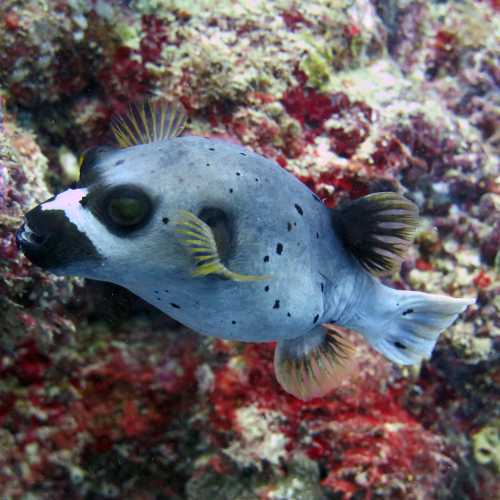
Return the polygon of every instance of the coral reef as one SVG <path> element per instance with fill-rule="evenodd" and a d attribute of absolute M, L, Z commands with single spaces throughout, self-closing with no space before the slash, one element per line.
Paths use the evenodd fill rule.
<path fill-rule="evenodd" d="M 258 499 L 389 498 L 494 498 L 498 493 L 500 411 L 494 394 L 499 378 L 498 360 L 500 243 L 499 136 L 498 1 L 354 0 L 275 1 L 101 0 L 3 0 L 0 7 L 0 490 L 1 498 L 203 498 Z M 354 332 L 345 332 L 355 346 L 359 370 L 328 397 L 303 403 L 284 393 L 273 378 L 272 345 L 241 345 L 197 336 L 118 287 L 53 276 L 34 267 L 17 251 L 14 234 L 24 212 L 77 178 L 78 155 L 88 146 L 105 143 L 109 117 L 128 103 L 152 94 L 182 101 L 191 116 L 188 132 L 239 142 L 277 161 L 315 191 L 329 207 L 378 190 L 399 190 L 418 203 L 422 217 L 415 244 L 399 275 L 385 278 L 392 286 L 460 296 L 477 296 L 477 302 L 440 339 L 433 358 L 412 369 L 394 366 L 372 351 Z"/>

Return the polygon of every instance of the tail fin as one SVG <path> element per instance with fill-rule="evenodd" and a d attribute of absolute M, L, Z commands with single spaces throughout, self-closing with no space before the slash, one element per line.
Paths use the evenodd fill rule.
<path fill-rule="evenodd" d="M 382 290 L 377 291 L 372 307 L 373 315 L 365 316 L 363 321 L 357 328 L 374 348 L 395 363 L 406 365 L 413 364 L 431 356 L 439 335 L 443 331 L 454 322 L 458 315 L 465 310 L 467 306 L 475 303 L 475 299 L 469 298 L 456 298 L 440 295 L 434 295 L 421 292 L 395 290 L 381 285 Z"/>

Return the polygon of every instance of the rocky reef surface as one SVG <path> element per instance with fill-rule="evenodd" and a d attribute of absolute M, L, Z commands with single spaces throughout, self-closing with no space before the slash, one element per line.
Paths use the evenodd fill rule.
<path fill-rule="evenodd" d="M 400 499 L 494 498 L 499 495 L 500 447 L 499 363 L 500 215 L 499 164 L 499 1 L 349 0 L 275 1 L 99 0 L 2 0 L 0 7 L 0 497 L 7 499 L 125 498 L 136 499 Z M 423 216 L 414 246 L 400 273 L 385 279 L 392 286 L 478 298 L 476 303 L 441 337 L 432 359 L 410 369 L 394 366 L 370 349 L 355 333 L 349 333 L 361 369 L 328 397 L 305 403 L 285 394 L 274 379 L 271 344 L 240 344 L 199 337 L 118 287 L 53 276 L 31 265 L 16 249 L 15 232 L 25 211 L 78 179 L 79 153 L 104 139 L 111 114 L 150 94 L 181 100 L 191 117 L 188 132 L 239 142 L 277 161 L 317 193 L 329 207 L 377 190 L 400 190 L 417 203 Z"/>

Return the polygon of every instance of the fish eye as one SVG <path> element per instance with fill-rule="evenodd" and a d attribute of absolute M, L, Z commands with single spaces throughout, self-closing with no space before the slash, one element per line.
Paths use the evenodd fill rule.
<path fill-rule="evenodd" d="M 110 222 L 114 225 L 124 229 L 135 229 L 145 221 L 151 213 L 151 203 L 149 197 L 141 189 L 131 186 L 121 186 L 112 190 L 107 196 L 105 202 L 105 212 Z"/>

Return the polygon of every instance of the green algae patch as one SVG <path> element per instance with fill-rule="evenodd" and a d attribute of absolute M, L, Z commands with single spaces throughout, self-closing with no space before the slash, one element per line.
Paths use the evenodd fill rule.
<path fill-rule="evenodd" d="M 314 39 L 310 34 L 306 33 L 303 36 L 307 49 L 307 56 L 299 65 L 300 69 L 305 73 L 308 79 L 308 84 L 321 90 L 327 85 L 331 78 L 333 61 L 334 61 L 333 47 L 328 44 L 322 44 L 316 43 Z"/>
<path fill-rule="evenodd" d="M 494 467 L 497 472 L 500 472 L 500 420 L 496 420 L 489 425 L 484 427 L 481 431 L 472 436 L 473 449 L 475 460 L 482 465 L 490 465 Z"/>
<path fill-rule="evenodd" d="M 117 24 L 115 30 L 117 35 L 122 43 L 126 46 L 137 51 L 140 47 L 140 43 L 141 39 L 139 31 L 137 26 L 131 25 L 123 22 Z"/>

